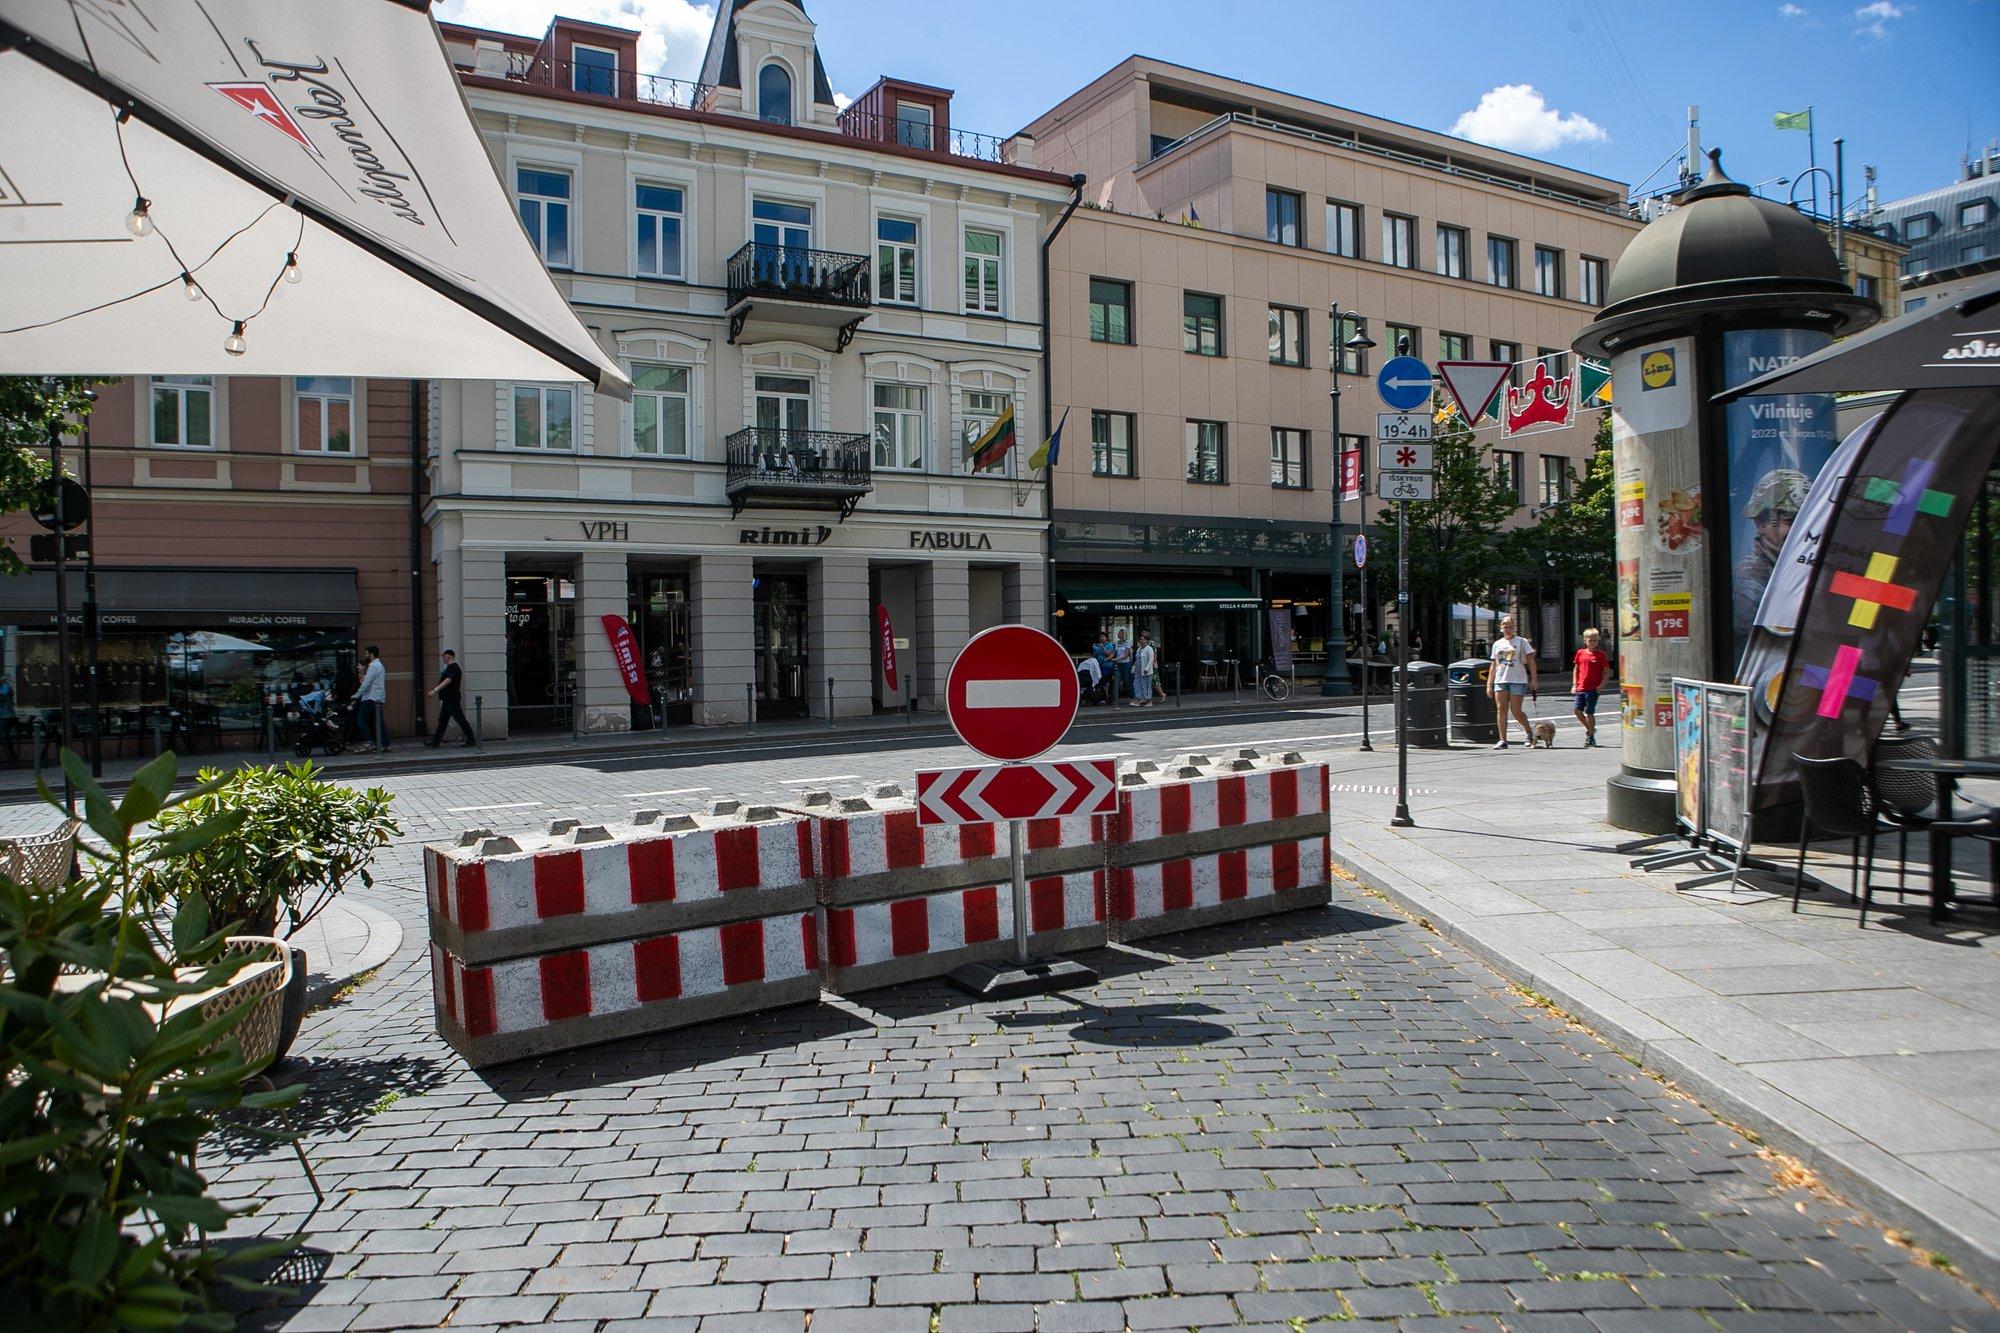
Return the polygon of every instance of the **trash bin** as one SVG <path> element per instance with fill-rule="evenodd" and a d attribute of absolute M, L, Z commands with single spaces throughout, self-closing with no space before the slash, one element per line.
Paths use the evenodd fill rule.
<path fill-rule="evenodd" d="M 1498 741 L 1496 704 L 1486 690 L 1491 668 L 1489 660 L 1473 658 L 1453 662 L 1447 669 L 1452 740 L 1463 743 L 1491 744 Z"/>
<path fill-rule="evenodd" d="M 1398 679 L 1408 672 L 1407 710 L 1409 743 L 1413 745 L 1428 748 L 1443 748 L 1446 744 L 1446 669 L 1439 664 L 1411 660 L 1405 667 L 1398 667 L 1394 674 Z"/>

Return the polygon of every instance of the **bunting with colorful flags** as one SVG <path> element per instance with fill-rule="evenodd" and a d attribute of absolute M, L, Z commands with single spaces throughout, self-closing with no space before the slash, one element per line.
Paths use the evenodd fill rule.
<path fill-rule="evenodd" d="M 1579 403 L 1585 408 L 1608 407 L 1612 403 L 1611 373 L 1609 362 L 1584 357 L 1579 359 L 1578 368 L 1580 382 Z"/>

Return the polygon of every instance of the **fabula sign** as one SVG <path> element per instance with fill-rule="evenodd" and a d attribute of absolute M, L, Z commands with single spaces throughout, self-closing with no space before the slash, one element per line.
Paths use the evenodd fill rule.
<path fill-rule="evenodd" d="M 991 534 L 949 530 L 913 530 L 910 534 L 910 549 L 943 550 L 992 550 Z"/>

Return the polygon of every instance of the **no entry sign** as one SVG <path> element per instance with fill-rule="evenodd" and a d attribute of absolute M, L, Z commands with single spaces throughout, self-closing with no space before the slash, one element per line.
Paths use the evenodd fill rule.
<path fill-rule="evenodd" d="M 919 771 L 916 775 L 916 795 L 919 824 L 952 824 L 983 823 L 1115 812 L 1117 791 L 1115 760 L 1099 759 Z"/>
<path fill-rule="evenodd" d="M 947 682 L 947 714 L 957 733 L 968 746 L 989 758 L 1005 761 L 1024 760 L 1040 755 L 1059 742 L 1073 721 L 1078 701 L 1076 669 L 1067 651 L 1051 635 L 1028 626 L 1010 625 L 991 628 L 973 637 L 955 659 Z"/>

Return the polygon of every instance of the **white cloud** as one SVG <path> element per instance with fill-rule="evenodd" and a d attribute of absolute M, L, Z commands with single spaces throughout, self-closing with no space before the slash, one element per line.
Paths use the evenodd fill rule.
<path fill-rule="evenodd" d="M 1782 17 L 1789 19 L 1803 18 L 1810 12 L 1805 8 L 1799 5 L 1791 3 L 1785 3 L 1780 5 L 1778 12 Z"/>
<path fill-rule="evenodd" d="M 1887 23 L 1904 17 L 1907 11 L 1888 0 L 1874 0 L 1874 2 L 1858 7 L 1853 12 L 1853 17 L 1857 24 L 1854 35 L 1883 40 L 1889 36 Z"/>
<path fill-rule="evenodd" d="M 713 6 L 688 0 L 565 0 L 559 5 L 543 0 L 443 0 L 436 10 L 441 20 L 535 36 L 543 34 L 553 14 L 640 31 L 638 72 L 691 80 L 697 76 L 715 13 Z"/>
<path fill-rule="evenodd" d="M 854 102 L 854 98 L 847 94 L 835 90 L 834 95 L 834 105 L 837 111 L 843 111 Z"/>
<path fill-rule="evenodd" d="M 1568 143 L 1605 141 L 1608 136 L 1602 127 L 1580 114 L 1559 112 L 1549 107 L 1541 93 L 1529 84 L 1499 85 L 1482 95 L 1477 105 L 1457 118 L 1449 132 L 1456 136 L 1502 148 L 1530 152 L 1546 152 Z"/>

